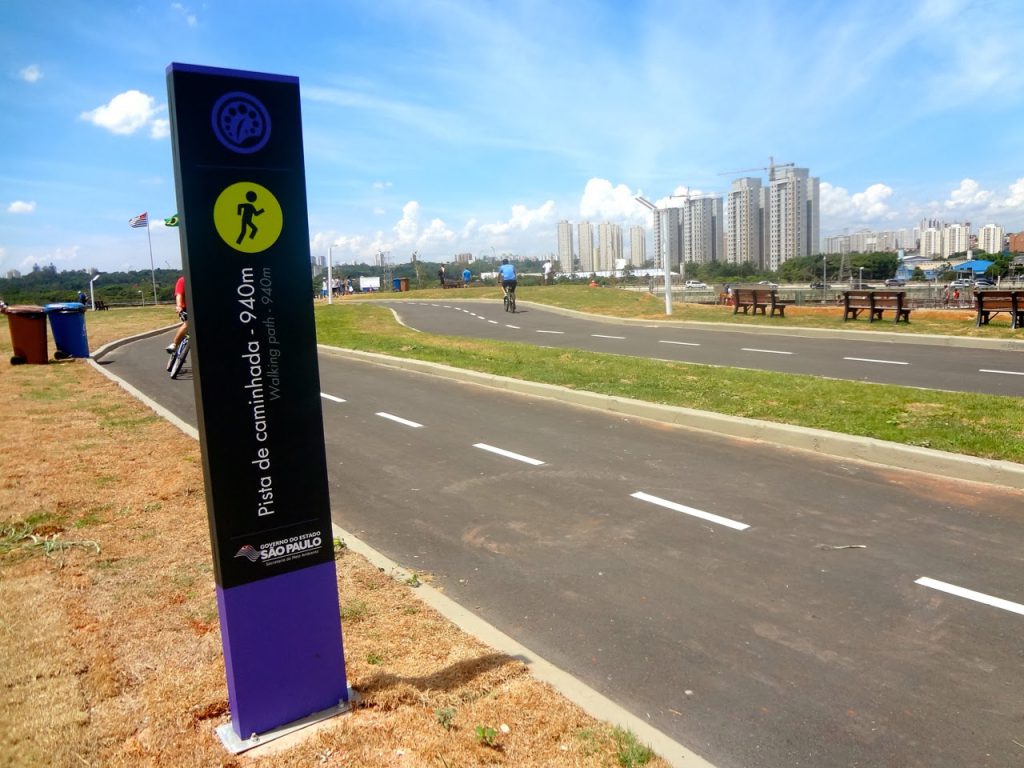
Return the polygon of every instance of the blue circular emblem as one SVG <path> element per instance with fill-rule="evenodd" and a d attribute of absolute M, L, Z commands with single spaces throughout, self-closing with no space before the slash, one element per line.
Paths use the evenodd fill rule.
<path fill-rule="evenodd" d="M 244 92 L 231 92 L 222 96 L 214 105 L 211 116 L 213 129 L 218 141 L 231 151 L 242 154 L 251 154 L 263 148 L 269 139 L 271 131 L 271 122 L 269 114 L 263 104 L 256 98 Z"/>

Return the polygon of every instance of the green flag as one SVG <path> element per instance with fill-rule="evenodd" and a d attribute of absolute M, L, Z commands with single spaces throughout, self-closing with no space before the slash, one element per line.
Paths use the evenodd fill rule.
<path fill-rule="evenodd" d="M 170 227 L 175 227 L 179 226 L 179 216 L 177 213 L 172 216 L 164 219 L 165 226 Z"/>

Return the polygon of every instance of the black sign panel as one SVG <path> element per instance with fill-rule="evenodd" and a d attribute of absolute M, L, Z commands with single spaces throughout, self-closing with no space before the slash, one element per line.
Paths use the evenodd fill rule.
<path fill-rule="evenodd" d="M 217 584 L 229 588 L 329 561 L 333 556 L 314 319 L 311 299 L 310 260 L 298 79 L 172 63 L 167 72 L 177 193 L 199 424 Z"/>

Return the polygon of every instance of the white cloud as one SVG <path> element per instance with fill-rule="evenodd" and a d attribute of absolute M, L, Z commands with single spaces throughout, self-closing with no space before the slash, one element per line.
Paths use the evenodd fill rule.
<path fill-rule="evenodd" d="M 116 96 L 107 104 L 81 114 L 80 118 L 119 135 L 129 135 L 148 125 L 152 126 L 155 121 L 155 116 L 158 111 L 153 98 L 137 90 L 129 90 Z"/>
<path fill-rule="evenodd" d="M 1004 208 L 1024 209 L 1024 178 L 1020 178 L 1009 187 L 1010 194 L 1001 204 Z"/>
<path fill-rule="evenodd" d="M 496 235 L 501 235 L 513 232 L 526 232 L 535 226 L 551 224 L 554 220 L 555 214 L 555 204 L 550 199 L 537 209 L 530 209 L 523 205 L 512 205 L 512 217 L 504 222 L 481 225 L 480 231 L 487 234 Z"/>
<path fill-rule="evenodd" d="M 38 65 L 32 64 L 20 70 L 19 75 L 26 83 L 36 83 L 44 76 Z"/>
<path fill-rule="evenodd" d="M 969 178 L 962 180 L 959 187 L 951 192 L 948 200 L 944 202 L 944 207 L 949 210 L 962 209 L 974 209 L 986 206 L 993 197 L 993 192 L 981 189 L 979 183 Z"/>
<path fill-rule="evenodd" d="M 171 9 L 182 15 L 187 25 L 194 28 L 199 24 L 196 15 L 188 8 L 180 3 L 176 2 L 171 4 Z"/>
<path fill-rule="evenodd" d="M 579 206 L 580 216 L 585 219 L 615 220 L 628 219 L 640 219 L 646 217 L 648 211 L 635 201 L 635 193 L 623 184 L 613 186 L 610 181 L 599 178 L 591 178 L 586 184 Z"/>
<path fill-rule="evenodd" d="M 372 183 L 372 188 L 376 190 L 382 190 L 387 189 L 392 187 L 392 182 L 386 181 L 376 181 Z"/>
<path fill-rule="evenodd" d="M 884 184 L 878 183 L 872 185 L 862 192 L 850 194 L 847 189 L 833 185 L 827 182 L 821 182 L 820 189 L 821 210 L 824 216 L 834 220 L 841 219 L 862 222 L 866 221 L 893 218 L 887 201 L 893 194 L 893 189 Z"/>
<path fill-rule="evenodd" d="M 7 209 L 7 213 L 18 214 L 27 214 L 34 213 L 36 209 L 36 201 L 22 201 L 18 200 L 11 202 Z"/>
<path fill-rule="evenodd" d="M 170 122 L 168 119 L 161 118 L 152 120 L 150 126 L 150 137 L 154 139 L 160 139 L 169 137 L 170 129 L 169 131 Z"/>

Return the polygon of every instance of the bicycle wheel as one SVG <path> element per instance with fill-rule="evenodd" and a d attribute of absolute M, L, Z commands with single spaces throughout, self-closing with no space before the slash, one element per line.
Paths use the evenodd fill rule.
<path fill-rule="evenodd" d="M 173 361 L 170 370 L 170 378 L 175 379 L 180 372 L 188 355 L 189 347 L 189 338 L 187 335 L 182 341 L 173 357 Z"/>
<path fill-rule="evenodd" d="M 507 313 L 510 307 L 510 298 L 508 293 L 506 293 L 503 300 L 504 305 L 504 309 Z"/>
<path fill-rule="evenodd" d="M 516 301 L 515 294 L 513 291 L 510 295 L 509 300 L 510 312 L 515 313 L 516 311 Z"/>
<path fill-rule="evenodd" d="M 169 373 L 170 372 L 176 360 L 178 352 L 180 348 L 180 343 L 179 347 L 169 354 L 166 369 Z"/>

